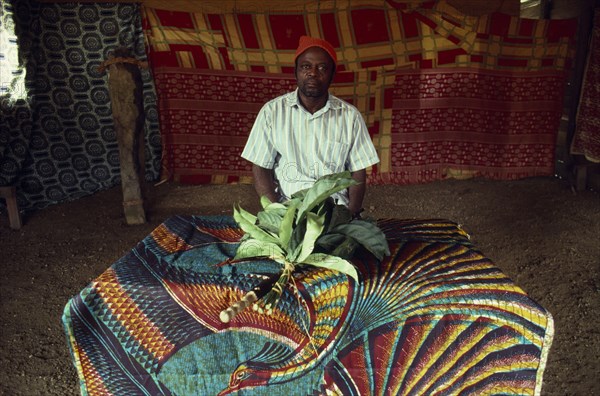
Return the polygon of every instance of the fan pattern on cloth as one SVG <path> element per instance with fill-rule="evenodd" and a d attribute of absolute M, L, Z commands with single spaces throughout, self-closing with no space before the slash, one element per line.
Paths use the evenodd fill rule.
<path fill-rule="evenodd" d="M 219 321 L 219 313 L 266 277 L 281 270 L 279 264 L 269 259 L 231 262 L 242 234 L 231 217 L 178 216 L 170 218 L 85 288 L 66 305 L 63 320 L 84 395 L 179 394 L 231 394 L 244 389 L 244 394 L 341 394 L 345 395 L 478 394 L 538 394 L 553 333 L 552 316 L 522 291 L 470 243 L 467 234 L 453 222 L 442 220 L 410 220 L 382 219 L 378 223 L 388 238 L 392 255 L 380 262 L 364 251 L 352 260 L 359 272 L 359 282 L 331 270 L 307 266 L 298 270 L 293 277 L 296 287 L 288 286 L 272 315 L 265 315 L 248 308 L 226 324 Z"/>

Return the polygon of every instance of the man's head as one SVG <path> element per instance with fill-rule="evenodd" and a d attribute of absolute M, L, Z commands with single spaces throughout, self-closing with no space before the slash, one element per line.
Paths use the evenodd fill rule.
<path fill-rule="evenodd" d="M 324 40 L 313 38 L 303 35 L 300 39 L 295 58 L 295 74 L 298 86 L 302 94 L 308 97 L 320 97 L 327 95 L 328 89 L 334 77 L 337 59 L 335 51 L 332 45 Z"/>

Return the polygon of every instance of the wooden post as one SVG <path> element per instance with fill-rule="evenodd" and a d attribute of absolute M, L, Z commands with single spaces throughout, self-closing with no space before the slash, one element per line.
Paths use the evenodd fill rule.
<path fill-rule="evenodd" d="M 124 212 L 127 224 L 132 225 L 145 223 L 146 219 L 140 182 L 143 182 L 143 161 L 140 165 L 140 152 L 143 153 L 143 126 L 145 117 L 143 109 L 141 73 L 139 69 L 140 63 L 135 60 L 127 48 L 119 48 L 114 51 L 114 55 L 104 62 L 100 69 L 108 68 L 109 76 L 108 80 L 113 116 L 119 147 Z"/>
<path fill-rule="evenodd" d="M 2 186 L 0 189 L 0 197 L 5 199 L 9 218 L 9 224 L 12 229 L 20 229 L 22 226 L 22 220 L 21 215 L 19 211 L 16 196 L 16 190 L 15 186 Z"/>

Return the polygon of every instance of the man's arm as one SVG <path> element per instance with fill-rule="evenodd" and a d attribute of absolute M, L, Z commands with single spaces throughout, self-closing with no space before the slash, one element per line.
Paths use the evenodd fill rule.
<path fill-rule="evenodd" d="M 261 167 L 257 165 L 253 164 L 252 169 L 254 180 L 254 186 L 257 193 L 259 197 L 266 196 L 272 202 L 278 202 L 280 197 L 275 191 L 276 187 L 274 177 L 274 173 L 273 169 L 269 169 Z"/>
<path fill-rule="evenodd" d="M 348 208 L 353 216 L 360 214 L 362 209 L 363 201 L 366 190 L 366 170 L 362 169 L 351 173 L 352 178 L 360 183 L 349 187 L 349 203 Z"/>
<path fill-rule="evenodd" d="M 352 177 L 361 184 L 349 187 L 349 201 L 348 208 L 354 216 L 360 215 L 363 207 L 363 201 L 366 190 L 366 169 L 371 166 L 379 162 L 379 158 L 368 131 L 367 127 L 361 114 L 356 111 L 353 127 L 354 140 L 347 162 L 347 169 L 360 169 L 351 173 Z"/>

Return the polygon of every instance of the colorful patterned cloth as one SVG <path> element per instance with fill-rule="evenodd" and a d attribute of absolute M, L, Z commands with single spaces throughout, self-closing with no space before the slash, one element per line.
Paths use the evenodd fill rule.
<path fill-rule="evenodd" d="M 146 35 L 158 93 L 163 141 L 163 176 L 190 183 L 250 182 L 251 166 L 239 157 L 258 110 L 267 100 L 294 89 L 293 60 L 299 37 L 304 34 L 327 39 L 336 48 L 339 69 L 331 89 L 334 94 L 358 107 L 365 119 L 382 162 L 369 173 L 369 182 L 403 184 L 424 182 L 450 177 L 482 176 L 494 179 L 511 179 L 554 174 L 555 141 L 561 115 L 566 71 L 573 54 L 577 20 L 530 20 L 497 13 L 475 17 L 463 15 L 444 1 L 433 2 L 364 0 L 282 2 L 275 11 L 255 2 L 244 10 L 219 13 L 170 11 L 142 7 Z"/>
<path fill-rule="evenodd" d="M 279 305 L 269 317 L 247 308 L 226 325 L 219 320 L 219 313 L 268 276 L 280 270 L 278 263 L 267 260 L 230 263 L 242 234 L 230 217 L 189 217 L 171 217 L 66 304 L 63 320 L 84 395 L 223 395 L 234 393 L 249 395 L 431 395 L 468 394 L 539 395 L 543 372 L 553 333 L 552 316 L 523 292 L 472 245 L 464 231 L 452 222 L 437 220 L 381 220 L 377 222 L 389 240 L 392 255 L 380 262 L 363 251 L 353 261 L 359 272 L 360 283 L 334 271 L 307 266 L 295 272 L 295 287 L 286 287 Z"/>
<path fill-rule="evenodd" d="M 593 162 L 600 163 L 600 8 L 596 8 L 594 18 L 594 23 L 588 58 L 583 83 L 582 90 L 577 117 L 577 125 L 571 148 L 571 153 L 574 154 L 584 155 L 586 159 Z"/>

